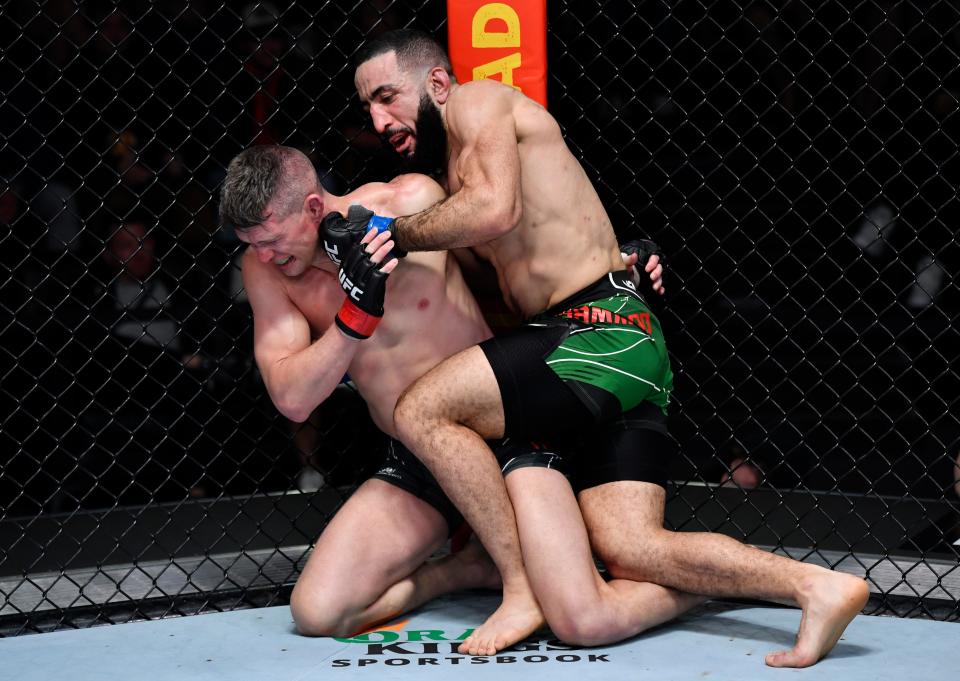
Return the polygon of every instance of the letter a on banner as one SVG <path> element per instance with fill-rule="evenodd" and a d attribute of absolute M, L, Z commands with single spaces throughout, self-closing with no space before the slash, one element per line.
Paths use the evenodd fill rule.
<path fill-rule="evenodd" d="M 495 79 L 520 90 L 529 97 L 546 106 L 547 61 L 546 56 L 546 0 L 506 0 L 502 2 L 486 2 L 482 0 L 448 0 L 448 25 L 449 53 L 457 80 L 461 83 L 479 79 Z"/>

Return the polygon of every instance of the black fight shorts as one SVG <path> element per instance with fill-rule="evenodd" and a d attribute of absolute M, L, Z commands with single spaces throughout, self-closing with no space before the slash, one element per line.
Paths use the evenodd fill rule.
<path fill-rule="evenodd" d="M 370 477 L 382 480 L 404 490 L 435 508 L 444 518 L 448 527 L 448 534 L 455 532 L 463 522 L 463 517 L 443 491 L 438 482 L 426 466 L 398 440 L 390 439 L 387 444 L 387 450 L 382 466 Z"/>

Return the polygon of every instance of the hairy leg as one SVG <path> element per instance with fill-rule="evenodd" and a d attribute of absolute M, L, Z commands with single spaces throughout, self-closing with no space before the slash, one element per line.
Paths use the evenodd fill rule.
<path fill-rule="evenodd" d="M 755 598 L 799 605 L 803 612 L 797 643 L 793 650 L 769 654 L 765 661 L 772 666 L 804 667 L 814 664 L 831 650 L 847 625 L 864 606 L 869 595 L 866 583 L 859 578 L 796 561 L 757 549 L 720 534 L 673 532 L 663 529 L 664 490 L 656 485 L 639 482 L 614 482 L 585 490 L 578 496 L 592 544 L 613 575 L 620 578 L 643 580 L 706 596 Z M 631 523 L 616 522 L 621 518 L 631 518 Z"/>
<path fill-rule="evenodd" d="M 446 540 L 447 524 L 439 512 L 424 501 L 397 487 L 379 479 L 372 479 L 365 482 L 343 506 L 321 535 L 294 589 L 291 599 L 291 609 L 300 634 L 319 636 L 347 636 L 407 611 L 440 594 L 463 588 L 496 585 L 495 568 L 479 554 L 467 552 L 433 562 L 425 562 Z"/>
<path fill-rule="evenodd" d="M 550 628 L 564 642 L 582 645 L 599 645 L 622 640 L 673 618 L 706 599 L 700 596 L 683 593 L 655 584 L 619 579 L 605 582 L 596 569 L 583 519 L 573 491 L 564 475 L 554 469 L 525 466 L 507 474 L 506 483 L 516 514 L 525 566 L 532 585 Z"/>
<path fill-rule="evenodd" d="M 497 381 L 483 351 L 475 346 L 447 359 L 420 379 L 400 398 L 395 413 L 395 427 L 400 439 L 428 468 L 477 535 L 499 570 L 503 585 L 503 603 L 461 646 L 461 652 L 474 649 L 476 654 L 492 654 L 526 637 L 542 624 L 542 616 L 524 570 L 514 514 L 496 459 L 483 439 L 501 437 L 504 430 L 504 415 Z"/>

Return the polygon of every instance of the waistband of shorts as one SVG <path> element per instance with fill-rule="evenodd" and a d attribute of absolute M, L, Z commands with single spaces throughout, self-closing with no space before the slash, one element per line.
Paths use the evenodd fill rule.
<path fill-rule="evenodd" d="M 644 299 L 636 290 L 628 270 L 622 270 L 607 273 L 591 284 L 558 303 L 536 317 L 555 317 L 571 308 L 612 296 L 621 295 L 626 295 L 634 298 L 645 305 Z"/>

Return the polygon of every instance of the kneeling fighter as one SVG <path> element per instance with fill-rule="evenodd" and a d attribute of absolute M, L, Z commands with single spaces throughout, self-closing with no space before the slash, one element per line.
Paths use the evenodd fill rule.
<path fill-rule="evenodd" d="M 451 255 L 443 251 L 411 254 L 400 264 L 388 258 L 389 234 L 369 233 L 359 248 L 341 250 L 332 238 L 323 249 L 319 232 L 324 217 L 361 202 L 386 215 L 408 214 L 428 207 L 446 195 L 434 181 L 423 175 L 403 175 L 388 183 L 370 183 L 341 198 L 324 192 L 308 159 L 297 150 L 277 146 L 256 146 L 241 153 L 230 163 L 221 198 L 221 216 L 249 246 L 243 258 L 243 279 L 254 314 L 254 354 L 272 400 L 285 416 L 302 422 L 336 387 L 347 371 L 367 402 L 374 422 L 387 434 L 393 436 L 393 410 L 401 391 L 441 360 L 490 336 L 489 330 Z M 499 575 L 478 544 L 439 561 L 427 562 L 461 520 L 428 471 L 397 440 L 392 440 L 383 467 L 350 497 L 321 535 L 294 590 L 290 604 L 299 632 L 311 635 L 349 635 L 398 614 L 440 594 L 462 588 L 499 586 Z M 603 586 L 611 590 L 631 589 L 636 597 L 618 603 L 622 637 L 669 619 L 699 600 L 657 585 Z M 561 537 L 544 524 L 544 535 Z M 501 449 L 505 459 L 523 458 Z"/>
<path fill-rule="evenodd" d="M 538 626 L 543 613 L 553 627 L 555 605 L 578 602 L 553 579 L 557 558 L 542 550 L 543 536 L 526 532 L 521 513 L 552 519 L 559 500 L 577 496 L 592 546 L 615 576 L 657 583 L 693 593 L 787 601 L 804 608 L 795 647 L 766 656 L 768 665 L 807 667 L 827 654 L 868 599 L 867 584 L 858 578 L 757 550 L 720 534 L 665 531 L 663 524 L 665 493 L 662 468 L 674 445 L 666 433 L 666 407 L 673 377 L 659 324 L 625 275 L 611 222 L 586 172 L 566 145 L 557 121 L 544 108 L 512 87 L 493 81 L 457 83 L 444 50 L 425 34 L 403 29 L 380 35 L 359 49 L 354 85 L 377 130 L 403 155 L 416 145 L 440 150 L 450 196 L 426 210 L 397 220 L 390 228 L 399 248 L 409 251 L 470 247 L 496 269 L 505 301 L 528 320 L 514 335 L 488 341 L 450 357 L 415 383 L 399 401 L 394 416 L 399 437 L 425 463 L 477 533 L 502 573 L 503 603 L 466 643 L 469 650 L 491 653 L 521 639 Z M 485 440 L 507 436 L 556 442 L 573 434 L 595 434 L 595 445 L 583 453 L 591 484 L 574 490 L 553 470 L 530 466 L 504 480 Z M 364 225 L 350 225 L 349 216 L 337 228 L 363 234 Z M 509 490 L 522 471 L 525 479 L 522 495 Z"/>

